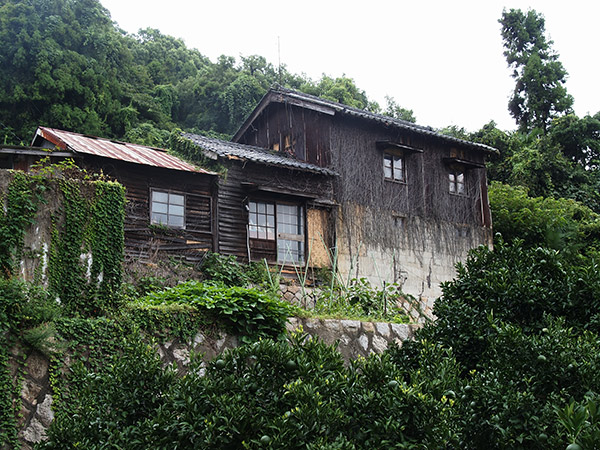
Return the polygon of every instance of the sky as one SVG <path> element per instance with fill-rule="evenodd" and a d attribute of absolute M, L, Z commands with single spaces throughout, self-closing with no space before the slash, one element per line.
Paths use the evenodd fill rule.
<path fill-rule="evenodd" d="M 358 87 L 383 107 L 386 95 L 393 97 L 400 106 L 413 110 L 419 124 L 439 128 L 454 125 L 474 132 L 493 119 L 504 131 L 517 128 L 506 106 L 515 84 L 504 57 L 499 22 L 503 9 L 534 9 L 545 16 L 547 36 L 554 41 L 553 48 L 569 74 L 566 84 L 567 90 L 575 98 L 574 109 L 578 116 L 600 112 L 600 94 L 598 74 L 600 70 L 597 46 L 600 42 L 600 2 L 588 0 L 557 1 L 553 0 L 410 0 L 372 0 L 368 1 L 308 0 L 298 2 L 264 0 L 244 1 L 220 0 L 100 0 L 118 26 L 131 34 L 148 26 L 180 39 L 214 61 L 221 55 L 238 56 L 262 55 L 276 67 L 281 61 L 293 73 L 302 73 L 316 81 L 324 74 L 335 77 L 344 75 L 353 79 Z"/>

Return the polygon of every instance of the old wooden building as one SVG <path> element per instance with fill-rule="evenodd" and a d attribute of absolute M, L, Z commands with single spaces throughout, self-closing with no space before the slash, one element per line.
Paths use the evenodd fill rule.
<path fill-rule="evenodd" d="M 333 186 L 336 173 L 328 168 L 293 158 L 281 152 L 190 134 L 183 134 L 184 139 L 189 140 L 202 154 L 223 167 L 218 186 L 218 210 L 217 214 L 218 252 L 235 255 L 244 260 L 260 261 L 264 258 L 271 263 L 300 267 L 308 261 L 310 266 L 325 267 L 330 264 L 329 251 L 333 236 L 334 225 L 332 221 L 336 206 L 333 200 Z"/>
<path fill-rule="evenodd" d="M 217 245 L 216 222 L 216 174 L 188 163 L 170 154 L 165 150 L 43 127 L 39 127 L 31 144 L 36 148 L 8 151 L 4 155 L 11 155 L 11 159 L 4 164 L 16 169 L 27 170 L 31 164 L 42 156 L 52 155 L 53 160 L 68 158 L 73 158 L 79 166 L 91 172 L 102 172 L 123 184 L 126 190 L 125 249 L 130 256 L 147 258 L 160 251 L 185 256 L 189 259 L 199 259 L 207 250 L 214 250 Z"/>
<path fill-rule="evenodd" d="M 129 252 L 148 253 L 155 248 L 198 257 L 207 250 L 233 255 L 245 260 L 263 260 L 289 267 L 330 267 L 334 264 L 344 278 L 365 278 L 376 284 L 397 282 L 404 291 L 429 303 L 440 295 L 440 283 L 454 277 L 456 263 L 465 259 L 468 250 L 480 245 L 491 245 L 491 217 L 488 203 L 485 158 L 496 149 L 441 134 L 432 129 L 286 89 L 270 89 L 230 142 L 186 133 L 181 136 L 181 149 L 188 149 L 211 167 L 211 171 L 195 167 L 162 150 L 40 127 L 32 145 L 54 149 L 53 155 L 74 157 L 84 167 L 104 171 L 125 185 L 127 192 L 126 246 Z M 27 164 L 19 151 L 13 151 L 12 167 Z M 1 165 L 8 166 L 10 161 L 0 158 Z"/>
<path fill-rule="evenodd" d="M 491 245 L 491 217 L 488 203 L 485 158 L 496 149 L 441 134 L 430 128 L 372 113 L 287 89 L 278 88 L 270 90 L 234 136 L 233 141 L 270 150 L 289 160 L 325 170 L 336 175 L 328 176 L 333 188 L 328 219 L 331 224 L 330 243 L 337 248 L 338 266 L 342 273 L 354 277 L 364 277 L 375 283 L 396 282 L 403 286 L 404 291 L 418 297 L 433 299 L 440 295 L 440 282 L 453 278 L 455 264 L 465 258 L 468 250 L 480 245 Z M 279 189 L 291 189 L 296 180 L 291 177 L 279 179 Z M 261 175 L 261 181 L 275 175 L 275 171 L 265 168 Z M 252 215 L 248 215 L 248 223 L 252 223 Z"/>

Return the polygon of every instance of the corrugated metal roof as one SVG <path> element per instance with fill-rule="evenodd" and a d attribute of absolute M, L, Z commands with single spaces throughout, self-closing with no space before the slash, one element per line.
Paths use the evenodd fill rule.
<path fill-rule="evenodd" d="M 216 175 L 215 173 L 194 166 L 168 153 L 167 150 L 112 140 L 44 127 L 39 127 L 35 136 L 40 136 L 63 150 L 70 150 L 75 153 L 86 154 L 133 163 L 168 169 Z"/>
<path fill-rule="evenodd" d="M 251 161 L 262 164 L 282 167 L 291 169 L 328 175 L 337 175 L 334 171 L 326 168 L 294 159 L 281 154 L 274 151 L 248 145 L 231 142 L 189 133 L 182 133 L 183 137 L 191 141 L 205 151 L 212 152 L 220 157 L 228 159 L 241 159 Z"/>
<path fill-rule="evenodd" d="M 255 110 L 255 112 L 264 108 L 272 101 L 283 103 L 294 99 L 312 103 L 336 112 L 375 122 L 391 127 L 408 130 L 413 132 L 438 138 L 442 140 L 458 144 L 489 153 L 499 153 L 497 149 L 487 145 L 464 140 L 440 133 L 436 131 L 431 127 L 418 125 L 414 123 L 363 110 L 301 92 L 277 86 L 270 89 L 265 95 Z M 251 114 L 233 137 L 234 141 L 238 140 L 249 127 L 253 119 L 253 114 Z"/>

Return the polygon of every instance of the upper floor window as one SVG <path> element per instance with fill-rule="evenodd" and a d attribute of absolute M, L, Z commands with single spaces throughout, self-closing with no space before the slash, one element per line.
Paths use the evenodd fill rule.
<path fill-rule="evenodd" d="M 403 156 L 396 155 L 388 153 L 384 153 L 384 162 L 383 166 L 384 170 L 384 178 L 387 180 L 405 182 L 406 178 L 405 161 Z"/>
<path fill-rule="evenodd" d="M 151 195 L 151 224 L 162 225 L 174 228 L 185 229 L 185 196 L 182 194 L 176 194 L 166 191 L 152 190 Z"/>
<path fill-rule="evenodd" d="M 449 192 L 452 194 L 462 195 L 466 195 L 465 173 L 462 171 L 454 170 L 449 172 Z"/>

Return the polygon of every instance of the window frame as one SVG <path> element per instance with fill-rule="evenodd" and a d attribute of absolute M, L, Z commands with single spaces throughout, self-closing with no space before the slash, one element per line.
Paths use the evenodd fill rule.
<path fill-rule="evenodd" d="M 150 188 L 149 207 L 150 225 L 161 226 L 173 229 L 182 230 L 186 230 L 186 221 L 187 217 L 186 213 L 187 209 L 187 197 L 186 193 L 182 192 L 165 189 L 155 188 Z M 182 226 L 178 225 L 170 224 L 170 217 L 182 217 Z M 153 199 L 155 194 L 166 194 L 168 198 L 166 202 Z M 167 212 L 155 211 L 155 203 L 165 205 L 167 206 Z M 176 214 L 170 212 L 171 207 L 182 207 L 183 209 L 182 214 Z M 183 197 L 183 204 L 171 202 L 171 196 Z M 166 215 L 167 219 L 166 223 L 160 221 L 155 219 L 155 214 Z"/>
<path fill-rule="evenodd" d="M 462 169 L 449 169 L 447 181 L 448 181 L 448 191 L 450 195 L 463 196 L 468 196 L 467 183 L 467 174 L 466 170 Z M 459 186 L 462 186 L 462 191 L 460 190 Z M 462 181 L 459 179 L 462 178 Z"/>
<path fill-rule="evenodd" d="M 249 199 L 247 203 L 248 218 L 247 223 L 248 228 L 247 231 L 249 240 L 260 241 L 268 241 L 274 243 L 274 249 L 273 260 L 278 264 L 284 265 L 289 264 L 304 264 L 306 256 L 306 206 L 301 202 L 296 202 L 256 199 Z M 282 241 L 293 241 L 301 244 L 298 250 L 298 260 L 290 260 L 286 257 L 280 259 L 280 246 Z M 298 223 L 288 223 L 281 222 L 280 216 L 284 217 L 280 207 L 291 206 L 296 208 L 296 212 L 298 219 Z M 300 229 L 301 233 L 285 233 L 279 229 L 285 225 L 295 225 Z M 265 205 L 265 225 L 260 224 L 259 215 L 259 204 Z M 265 227 L 265 237 L 260 237 L 260 227 Z M 273 217 L 273 226 L 269 226 L 268 217 Z M 270 215 L 268 206 L 273 206 L 273 213 Z M 250 223 L 254 218 L 256 223 Z M 273 233 L 271 238 L 269 230 Z"/>
<path fill-rule="evenodd" d="M 407 184 L 406 158 L 404 154 L 400 154 L 395 152 L 383 151 L 383 172 L 384 180 L 386 181 L 404 184 Z M 396 163 L 398 160 L 400 163 L 400 169 L 403 178 L 396 178 Z M 386 170 L 390 170 L 391 172 L 390 176 L 386 175 Z M 390 165 L 388 168 L 385 162 L 390 161 Z"/>

